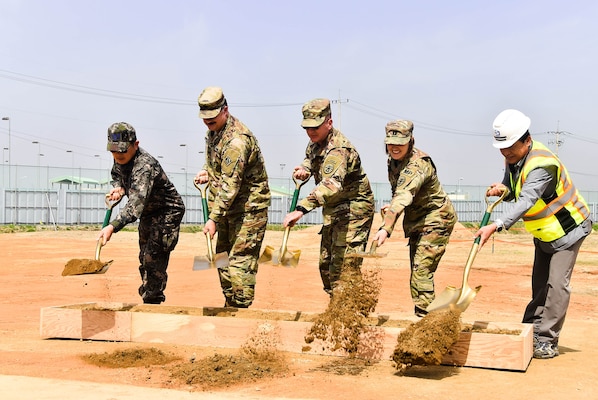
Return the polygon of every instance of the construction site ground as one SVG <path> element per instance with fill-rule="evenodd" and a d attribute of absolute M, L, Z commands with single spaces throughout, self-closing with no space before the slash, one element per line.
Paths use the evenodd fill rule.
<path fill-rule="evenodd" d="M 65 263 L 71 258 L 94 258 L 97 231 L 69 230 L 64 229 L 0 234 L 0 280 L 2 287 L 0 322 L 0 385 L 3 399 L 214 399 L 425 399 L 462 400 L 539 398 L 543 399 L 597 399 L 598 353 L 598 237 L 593 233 L 583 244 L 573 275 L 571 303 L 560 341 L 560 356 L 549 360 L 533 359 L 525 372 L 450 366 L 416 366 L 400 373 L 389 359 L 374 362 L 354 373 L 328 368 L 338 357 L 285 352 L 289 371 L 282 376 L 204 389 L 172 380 L 164 368 L 157 366 L 107 368 L 89 364 L 81 356 L 144 347 L 157 348 L 185 359 L 207 357 L 236 350 L 179 345 L 40 338 L 40 308 L 94 302 L 141 303 L 137 291 L 139 285 L 137 232 L 118 232 L 102 251 L 102 260 L 115 260 L 104 275 L 61 276 Z M 483 287 L 462 317 L 463 321 L 519 322 L 531 292 L 532 237 L 519 230 L 497 234 L 478 254 L 471 271 L 469 284 Z M 262 264 L 258 273 L 254 309 L 299 311 L 317 313 L 325 310 L 329 300 L 322 287 L 317 265 L 319 246 L 319 226 L 291 232 L 288 243 L 289 250 L 301 249 L 299 267 L 291 268 Z M 222 307 L 223 301 L 216 270 L 192 271 L 193 257 L 207 254 L 204 235 L 200 233 L 182 233 L 178 246 L 171 255 L 165 305 L 204 307 Z M 396 318 L 416 321 L 409 293 L 409 267 L 407 241 L 399 230 L 378 252 L 388 252 L 387 258 L 365 259 L 363 268 L 378 268 L 381 280 L 381 290 L 376 312 Z M 473 230 L 457 225 L 436 276 L 437 293 L 449 285 L 460 287 L 463 269 L 473 242 Z M 282 231 L 268 231 L 263 244 L 279 248 Z"/>

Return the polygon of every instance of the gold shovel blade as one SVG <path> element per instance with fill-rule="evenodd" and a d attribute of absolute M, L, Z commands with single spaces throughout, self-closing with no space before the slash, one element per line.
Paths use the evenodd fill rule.
<path fill-rule="evenodd" d="M 440 293 L 430 305 L 425 310 L 429 312 L 436 310 L 448 309 L 455 308 L 463 312 L 467 309 L 474 299 L 481 288 L 481 285 L 474 288 L 467 286 L 458 289 L 452 286 L 447 286 L 444 291 Z"/>
<path fill-rule="evenodd" d="M 437 295 L 432 303 L 431 302 L 425 310 L 429 312 L 436 310 L 445 309 L 450 309 L 451 305 L 455 305 L 461 294 L 461 290 L 453 286 L 447 286 L 441 293 Z"/>
<path fill-rule="evenodd" d="M 274 247 L 270 246 L 267 245 L 264 249 L 264 250 L 261 256 L 259 257 L 258 261 L 259 263 L 263 263 L 270 262 L 271 261 L 276 250 Z"/>
<path fill-rule="evenodd" d="M 300 258 L 301 250 L 285 251 L 282 257 L 279 255 L 281 254 L 280 250 L 273 253 L 272 258 L 272 263 L 275 265 L 281 265 L 287 267 L 297 267 Z"/>
<path fill-rule="evenodd" d="M 209 256 L 194 256 L 193 271 L 205 270 L 214 268 L 221 269 L 228 267 L 229 263 L 228 253 L 222 252 L 224 253 L 218 253 L 214 255 L 214 259 L 210 260 Z"/>
<path fill-rule="evenodd" d="M 481 286 L 477 286 L 476 288 L 471 288 L 469 286 L 462 290 L 458 300 L 456 301 L 455 306 L 463 313 L 473 301 L 477 294 L 481 288 Z"/>

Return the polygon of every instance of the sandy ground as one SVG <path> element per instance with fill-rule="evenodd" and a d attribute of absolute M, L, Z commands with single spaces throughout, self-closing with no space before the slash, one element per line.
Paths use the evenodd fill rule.
<path fill-rule="evenodd" d="M 379 399 L 510 399 L 539 398 L 543 400 L 597 398 L 598 353 L 598 257 L 596 233 L 590 236 L 582 248 L 572 280 L 572 299 L 560 342 L 560 356 L 551 360 L 533 360 L 526 372 L 442 366 L 412 368 L 403 374 L 398 373 L 389 360 L 383 360 L 367 368 L 358 375 L 340 375 L 320 370 L 321 365 L 331 362 L 329 357 L 289 353 L 290 374 L 284 377 L 200 393 L 189 393 L 190 388 L 174 384 L 160 367 L 109 369 L 90 365 L 81 360 L 80 355 L 137 347 L 141 344 L 74 340 L 39 339 L 39 320 L 41 307 L 104 301 L 138 303 L 137 233 L 119 232 L 102 251 L 102 260 L 115 260 L 106 275 L 60 276 L 65 264 L 70 258 L 94 258 L 96 232 L 78 231 L 46 231 L 28 233 L 0 234 L 0 280 L 2 287 L 0 322 L 0 383 L 4 399 L 58 399 L 76 397 L 82 399 L 175 398 L 206 398 Z M 471 286 L 482 285 L 482 289 L 463 317 L 464 322 L 482 321 L 519 322 L 530 293 L 530 274 L 533 249 L 530 236 L 524 233 L 501 233 L 477 255 L 469 280 Z M 289 240 L 289 250 L 302 249 L 298 268 L 283 268 L 265 264 L 260 266 L 255 302 L 252 308 L 312 312 L 324 312 L 328 299 L 322 289 L 317 267 L 319 239 L 316 226 L 302 231 L 292 231 Z M 199 234 L 183 234 L 171 258 L 166 305 L 197 306 L 222 306 L 223 300 L 215 270 L 192 271 L 193 256 L 206 254 L 205 237 Z M 408 291 L 409 264 L 406 243 L 400 231 L 378 251 L 390 253 L 386 258 L 365 261 L 367 265 L 381 268 L 382 286 L 377 311 L 399 319 L 415 319 Z M 436 278 L 437 292 L 449 285 L 461 287 L 462 271 L 473 242 L 471 232 L 460 226 L 454 233 Z M 191 346 L 150 345 L 185 357 L 210 355 L 223 350 Z M 282 233 L 268 231 L 264 244 L 280 247 Z"/>

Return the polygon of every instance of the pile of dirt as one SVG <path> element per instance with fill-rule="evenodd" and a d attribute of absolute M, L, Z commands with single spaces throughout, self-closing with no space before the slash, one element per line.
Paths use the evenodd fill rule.
<path fill-rule="evenodd" d="M 153 366 L 163 366 L 172 380 L 185 385 L 190 385 L 202 390 L 231 386 L 251 382 L 270 377 L 284 376 L 288 371 L 288 363 L 283 353 L 277 349 L 280 339 L 278 329 L 269 323 L 265 323 L 258 326 L 255 333 L 246 341 L 238 352 L 233 354 L 222 354 L 216 353 L 211 356 L 199 359 L 193 357 L 183 362 L 179 356 L 165 353 L 155 348 L 140 348 L 115 351 L 111 353 L 93 354 L 87 354 L 80 357 L 87 362 L 101 367 L 112 368 L 128 368 L 132 367 L 149 368 Z"/>
<path fill-rule="evenodd" d="M 148 367 L 158 365 L 165 365 L 180 360 L 180 357 L 170 354 L 165 353 L 158 349 L 152 347 L 147 349 L 141 348 L 118 350 L 111 353 L 106 353 L 96 354 L 94 353 L 81 356 L 83 360 L 89 363 L 100 367 L 113 368 Z"/>
<path fill-rule="evenodd" d="M 461 313 L 459 310 L 437 310 L 431 312 L 419 321 L 413 324 L 399 334 L 397 341 L 397 345 L 392 356 L 396 369 L 403 371 L 414 365 L 440 365 L 441 361 L 450 348 L 459 338 L 461 330 L 461 323 L 460 319 Z"/>
<path fill-rule="evenodd" d="M 277 349 L 280 342 L 280 337 L 277 327 L 268 323 L 263 323 L 258 326 L 255 333 L 242 345 L 240 350 L 234 354 L 223 355 L 217 353 L 212 356 L 203 358 L 198 360 L 192 359 L 187 362 L 178 364 L 170 368 L 171 377 L 179 382 L 198 387 L 204 390 L 217 387 L 224 387 L 256 381 L 264 378 L 284 376 L 288 371 L 288 363 L 283 353 Z"/>
<path fill-rule="evenodd" d="M 327 308 L 322 314 L 318 315 L 305 338 L 306 344 L 311 344 L 317 339 L 322 342 L 323 349 L 334 351 L 340 350 L 345 352 L 350 356 L 356 355 L 364 333 L 367 329 L 367 318 L 377 305 L 381 285 L 378 269 L 372 269 L 360 272 L 358 268 L 344 268 L 338 284 L 334 289 L 331 299 Z M 309 351 L 311 347 L 307 346 L 303 350 Z"/>

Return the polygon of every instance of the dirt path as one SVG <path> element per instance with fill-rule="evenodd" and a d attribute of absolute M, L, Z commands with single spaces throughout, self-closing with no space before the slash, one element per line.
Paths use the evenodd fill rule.
<path fill-rule="evenodd" d="M 122 369 L 105 369 L 85 363 L 79 355 L 134 348 L 141 344 L 70 340 L 40 340 L 39 335 L 39 314 L 42 307 L 101 301 L 138 303 L 137 233 L 119 232 L 102 251 L 102 260 L 115 260 L 106 275 L 64 277 L 60 275 L 68 259 L 94 257 L 96 232 L 59 231 L 9 234 L 0 234 L 0 279 L 3 284 L 0 319 L 0 374 L 188 390 L 192 388 L 172 382 L 163 367 L 141 367 Z M 248 398 L 379 399 L 390 398 L 413 399 L 521 399 L 541 396 L 542 400 L 559 399 L 598 398 L 595 378 L 598 374 L 597 356 L 598 306 L 598 252 L 594 251 L 598 239 L 594 233 L 584 244 L 572 280 L 573 291 L 572 300 L 560 343 L 561 356 L 551 360 L 533 360 L 525 373 L 474 368 L 434 367 L 415 367 L 402 374 L 397 373 L 390 361 L 384 360 L 367 367 L 358 375 L 332 373 L 321 367 L 334 361 L 333 357 L 288 354 L 290 373 L 283 377 L 214 390 L 225 397 L 234 393 Z M 529 235 L 502 233 L 477 256 L 470 277 L 471 286 L 482 285 L 482 289 L 463 317 L 464 322 L 482 321 L 519 322 L 530 292 L 530 273 L 533 249 Z M 253 308 L 262 309 L 320 312 L 325 310 L 328 299 L 322 289 L 317 267 L 319 238 L 315 227 L 290 233 L 289 249 L 302 249 L 299 266 L 295 269 L 261 265 Z M 166 305 L 197 306 L 221 306 L 223 302 L 215 270 L 192 272 L 193 256 L 206 254 L 203 234 L 184 234 L 171 259 Z M 376 311 L 400 319 L 414 319 L 408 291 L 409 268 L 406 242 L 398 231 L 380 251 L 389 252 L 389 257 L 366 262 L 380 269 L 382 283 L 380 299 Z M 437 275 L 437 291 L 448 285 L 460 286 L 462 270 L 472 243 L 472 232 L 460 227 L 455 232 Z M 227 351 L 191 346 L 152 344 L 152 346 L 187 358 L 206 356 Z M 268 232 L 264 244 L 279 246 L 282 232 Z M 41 398 L 32 392 L 30 398 Z"/>

